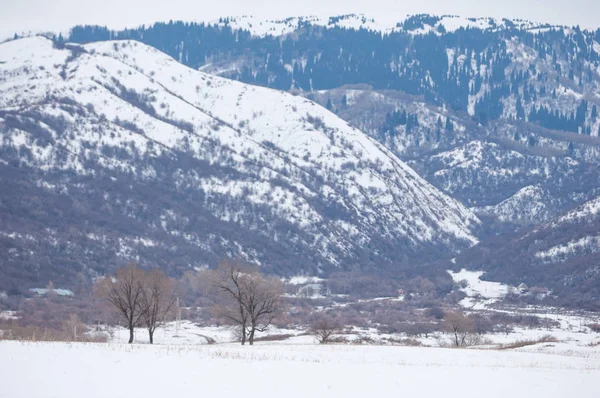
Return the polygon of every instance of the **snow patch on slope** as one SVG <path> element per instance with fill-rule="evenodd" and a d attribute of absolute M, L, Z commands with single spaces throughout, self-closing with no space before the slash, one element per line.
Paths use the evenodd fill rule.
<path fill-rule="evenodd" d="M 480 279 L 485 273 L 482 271 L 470 271 L 463 269 L 458 272 L 448 271 L 454 282 L 462 285 L 461 290 L 468 296 L 461 301 L 460 305 L 464 307 L 476 309 L 483 309 L 487 306 L 502 299 L 510 292 L 514 290 L 511 286 L 496 282 L 484 281 Z"/>
<path fill-rule="evenodd" d="M 471 208 L 476 212 L 486 213 L 495 215 L 501 222 L 515 222 L 519 223 L 542 222 L 549 220 L 552 216 L 551 209 L 548 208 L 552 199 L 538 184 L 534 186 L 528 186 L 521 189 L 512 196 L 501 202 L 496 205 L 476 208 Z"/>
<path fill-rule="evenodd" d="M 579 239 L 573 240 L 565 244 L 554 246 L 548 250 L 537 252 L 534 256 L 547 262 L 560 262 L 564 261 L 568 258 L 584 254 L 600 252 L 600 236 L 586 236 Z"/>
<path fill-rule="evenodd" d="M 580 206 L 575 210 L 571 211 L 559 218 L 555 224 L 559 225 L 563 223 L 573 223 L 581 221 L 589 218 L 590 219 L 596 218 L 600 213 L 600 197 L 599 197 L 587 202 Z"/>

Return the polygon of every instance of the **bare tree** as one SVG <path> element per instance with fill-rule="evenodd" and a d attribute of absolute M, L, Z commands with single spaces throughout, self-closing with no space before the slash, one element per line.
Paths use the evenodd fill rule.
<path fill-rule="evenodd" d="M 143 283 L 145 273 L 134 264 L 131 264 L 126 267 L 118 269 L 114 278 L 108 277 L 103 278 L 97 281 L 95 288 L 96 295 L 105 300 L 116 310 L 122 320 L 124 320 L 129 330 L 129 344 L 133 344 L 134 334 L 134 328 L 140 325 L 143 318 L 144 312 L 142 307 L 144 290 Z"/>
<path fill-rule="evenodd" d="M 227 304 L 218 304 L 213 310 L 214 315 L 227 321 L 240 331 L 241 344 L 245 345 L 247 336 L 246 329 L 248 317 L 244 304 L 245 298 L 245 294 L 242 288 L 241 280 L 244 274 L 242 265 L 238 262 L 229 260 L 225 260 L 220 263 L 211 278 L 213 286 L 224 296 Z"/>
<path fill-rule="evenodd" d="M 444 319 L 444 323 L 446 330 L 452 334 L 452 346 L 457 347 L 463 347 L 467 345 L 467 339 L 468 335 L 472 332 L 474 327 L 472 319 L 459 313 L 454 312 L 450 312 L 445 315 Z"/>
<path fill-rule="evenodd" d="M 318 319 L 312 323 L 309 329 L 309 333 L 315 337 L 317 341 L 321 344 L 327 344 L 331 342 L 335 335 L 339 334 L 342 330 L 340 323 L 336 320 L 332 318 L 327 316 L 323 316 Z"/>
<path fill-rule="evenodd" d="M 214 311 L 215 315 L 225 319 L 241 332 L 241 344 L 245 345 L 246 339 L 251 346 L 254 342 L 256 332 L 264 332 L 281 312 L 282 283 L 278 279 L 266 277 L 256 270 L 238 261 L 226 260 L 221 263 L 213 275 L 213 286 L 222 293 L 225 299 L 225 303 L 218 305 Z"/>
<path fill-rule="evenodd" d="M 257 272 L 253 272 L 244 276 L 242 280 L 245 300 L 244 306 L 248 315 L 248 322 L 247 327 L 249 344 L 253 346 L 255 332 L 263 332 L 270 326 L 274 319 L 280 315 L 282 311 L 282 303 L 281 298 L 283 290 L 282 284 L 280 280 L 275 278 L 269 278 Z"/>
<path fill-rule="evenodd" d="M 154 269 L 146 274 L 142 281 L 142 298 L 140 303 L 142 314 L 142 322 L 148 331 L 150 344 L 154 343 L 154 332 L 166 322 L 167 317 L 173 308 L 176 301 L 175 286 L 175 282 L 159 269 Z"/>

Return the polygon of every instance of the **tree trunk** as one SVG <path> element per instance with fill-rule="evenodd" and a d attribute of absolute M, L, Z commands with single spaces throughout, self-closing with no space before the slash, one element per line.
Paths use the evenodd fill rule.
<path fill-rule="evenodd" d="M 134 337 L 134 328 L 135 327 L 131 326 L 129 328 L 129 339 L 128 343 L 131 344 L 133 343 Z"/>
<path fill-rule="evenodd" d="M 150 344 L 153 344 L 153 337 L 154 331 L 150 329 L 148 330 L 149 332 L 149 340 Z"/>
<path fill-rule="evenodd" d="M 241 345 L 245 345 L 246 341 L 246 333 L 245 326 L 243 326 L 242 330 L 242 334 Z"/>
<path fill-rule="evenodd" d="M 249 345 L 253 345 L 254 341 L 254 338 L 255 328 L 253 325 L 249 334 Z"/>

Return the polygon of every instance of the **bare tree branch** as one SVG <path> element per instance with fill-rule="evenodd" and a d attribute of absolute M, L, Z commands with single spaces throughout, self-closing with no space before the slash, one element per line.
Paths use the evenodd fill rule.
<path fill-rule="evenodd" d="M 169 314 L 173 308 L 176 302 L 175 285 L 174 281 L 171 279 L 159 269 L 155 269 L 146 274 L 142 282 L 143 287 L 140 304 L 142 312 L 142 321 L 149 333 L 149 340 L 152 345 L 154 341 L 154 332 L 165 323 Z"/>
<path fill-rule="evenodd" d="M 255 332 L 264 332 L 281 312 L 282 308 L 281 300 L 282 290 L 281 282 L 275 278 L 269 278 L 240 262 L 227 260 L 221 263 L 216 271 L 213 285 L 228 298 L 227 304 L 218 307 L 217 314 L 242 328 L 242 345 L 246 343 L 246 337 L 251 346 L 254 342 Z"/>
<path fill-rule="evenodd" d="M 321 344 L 326 344 L 331 343 L 335 335 L 341 333 L 342 329 L 340 323 L 336 320 L 330 317 L 326 316 L 322 316 L 310 325 L 309 333 L 315 337 L 317 341 Z"/>
<path fill-rule="evenodd" d="M 95 288 L 95 294 L 108 302 L 125 322 L 129 330 L 129 344 L 133 343 L 134 335 L 134 328 L 140 324 L 143 314 L 142 302 L 143 288 L 142 281 L 144 278 L 144 272 L 138 268 L 136 264 L 131 264 L 126 267 L 118 269 L 114 278 L 108 277 L 103 278 L 97 281 Z"/>

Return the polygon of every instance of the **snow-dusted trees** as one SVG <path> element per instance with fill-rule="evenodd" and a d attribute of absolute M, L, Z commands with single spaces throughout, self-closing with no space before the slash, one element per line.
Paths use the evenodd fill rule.
<path fill-rule="evenodd" d="M 148 329 L 150 341 L 152 344 L 154 331 L 164 323 L 169 312 L 173 306 L 175 301 L 174 282 L 161 271 L 156 269 L 149 272 L 142 270 L 134 263 L 117 270 L 115 276 L 102 278 L 96 282 L 95 292 L 98 297 L 105 300 L 125 323 L 129 330 L 129 344 L 133 343 L 135 327 L 143 325 Z"/>
<path fill-rule="evenodd" d="M 281 298 L 282 292 L 282 285 L 280 279 L 267 277 L 256 270 L 238 261 L 227 260 L 222 262 L 214 272 L 212 278 L 213 285 L 223 296 L 223 302 L 216 307 L 215 314 L 235 326 L 240 332 L 242 346 L 247 342 L 253 345 L 256 332 L 264 332 L 277 316 L 281 314 L 282 304 Z"/>

